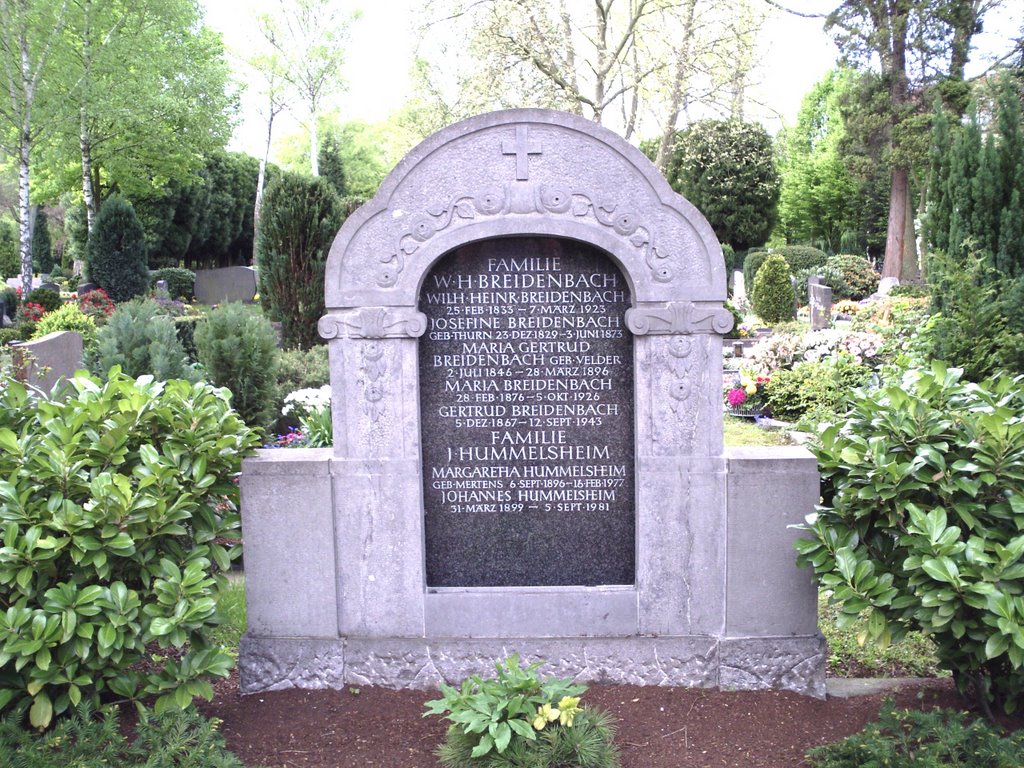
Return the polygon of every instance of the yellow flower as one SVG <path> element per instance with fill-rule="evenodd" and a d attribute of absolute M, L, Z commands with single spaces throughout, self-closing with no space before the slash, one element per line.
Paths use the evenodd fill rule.
<path fill-rule="evenodd" d="M 566 727 L 572 727 L 575 714 L 580 711 L 579 702 L 579 697 L 570 697 L 566 696 L 561 699 L 558 705 L 559 719 L 560 724 Z"/>
<path fill-rule="evenodd" d="M 542 730 L 548 722 L 553 722 L 559 719 L 560 713 L 558 709 L 553 707 L 548 703 L 538 707 L 538 712 L 533 722 L 533 726 L 535 730 Z"/>
<path fill-rule="evenodd" d="M 757 388 L 756 384 L 752 382 L 744 387 L 745 391 L 747 395 L 753 395 L 757 393 Z"/>

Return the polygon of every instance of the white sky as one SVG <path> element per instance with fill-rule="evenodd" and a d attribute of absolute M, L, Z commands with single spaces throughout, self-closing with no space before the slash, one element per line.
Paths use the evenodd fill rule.
<path fill-rule="evenodd" d="M 409 94 L 409 74 L 413 51 L 413 26 L 421 20 L 416 16 L 422 0 L 339 0 L 347 7 L 360 10 L 363 16 L 352 25 L 350 42 L 347 46 L 345 72 L 347 90 L 339 96 L 337 104 L 344 119 L 359 119 L 368 122 L 382 121 L 401 106 Z M 765 107 L 748 106 L 746 119 L 761 120 L 772 134 L 783 124 L 793 124 L 803 95 L 833 66 L 838 52 L 822 29 L 822 21 L 773 11 L 762 29 L 763 50 L 760 68 L 755 72 L 749 95 Z M 207 25 L 222 33 L 229 49 L 243 55 L 260 41 L 255 17 L 277 6 L 277 0 L 202 0 L 207 9 Z M 265 128 L 250 99 L 243 94 L 242 122 L 236 130 L 232 148 L 260 155 Z M 988 21 L 986 29 L 995 31 L 976 38 L 979 49 L 997 49 L 1020 29 L 1021 5 L 1018 0 L 1007 0 L 1012 10 Z M 788 7 L 808 12 L 834 5 L 817 0 L 788 0 Z M 296 129 L 295 117 L 286 116 L 274 126 L 276 138 Z"/>

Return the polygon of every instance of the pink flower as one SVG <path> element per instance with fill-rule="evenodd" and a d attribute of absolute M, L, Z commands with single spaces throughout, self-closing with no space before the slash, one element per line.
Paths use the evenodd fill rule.
<path fill-rule="evenodd" d="M 747 396 L 743 388 L 734 388 L 727 393 L 727 399 L 730 406 L 734 408 L 742 404 L 747 400 Z"/>

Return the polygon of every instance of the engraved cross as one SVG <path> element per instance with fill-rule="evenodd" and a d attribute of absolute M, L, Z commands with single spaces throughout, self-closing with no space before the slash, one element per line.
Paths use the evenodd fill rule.
<path fill-rule="evenodd" d="M 528 155 L 542 155 L 542 146 L 538 143 L 529 141 L 528 134 L 528 125 L 517 125 L 515 143 L 506 140 L 502 140 L 502 155 L 516 155 L 516 180 L 527 180 L 529 171 L 528 166 Z"/>

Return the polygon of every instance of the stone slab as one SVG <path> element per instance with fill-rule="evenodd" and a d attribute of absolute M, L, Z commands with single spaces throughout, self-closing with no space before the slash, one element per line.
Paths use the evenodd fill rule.
<path fill-rule="evenodd" d="M 726 638 L 721 641 L 719 686 L 723 689 L 748 690 L 764 690 L 775 689 L 788 690 L 818 698 L 826 698 L 825 663 L 828 650 L 824 637 L 817 633 L 807 637 L 782 637 Z"/>
<path fill-rule="evenodd" d="M 72 376 L 83 365 L 83 339 L 80 333 L 69 331 L 57 331 L 32 341 L 22 342 L 9 345 L 15 352 L 15 378 L 37 388 L 49 394 L 63 380 Z"/>
<path fill-rule="evenodd" d="M 197 301 L 206 305 L 210 305 L 233 302 L 252 302 L 257 292 L 257 282 L 256 271 L 253 267 L 236 266 L 196 271 L 194 292 Z"/>
<path fill-rule="evenodd" d="M 631 588 L 517 588 L 485 589 L 446 589 L 429 591 L 425 599 L 425 627 L 427 637 L 579 637 L 636 635 L 638 628 L 637 592 Z"/>

